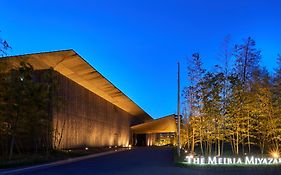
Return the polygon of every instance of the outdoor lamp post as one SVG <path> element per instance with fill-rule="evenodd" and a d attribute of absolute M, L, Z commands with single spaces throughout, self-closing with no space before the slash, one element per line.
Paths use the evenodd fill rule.
<path fill-rule="evenodd" d="M 180 64 L 178 61 L 178 94 L 177 109 L 177 123 L 178 129 L 177 127 L 178 135 L 177 133 L 178 138 L 177 151 L 179 157 L 180 155 Z"/>

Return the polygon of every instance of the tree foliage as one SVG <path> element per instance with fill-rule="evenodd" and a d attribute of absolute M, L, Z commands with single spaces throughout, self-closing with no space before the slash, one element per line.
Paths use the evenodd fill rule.
<path fill-rule="evenodd" d="M 0 57 L 6 56 L 7 54 L 7 52 L 10 48 L 11 50 L 11 47 L 7 41 L 1 38 L 0 39 Z"/>
<path fill-rule="evenodd" d="M 1 149 L 0 155 L 9 159 L 12 159 L 14 154 L 34 153 L 43 152 L 48 156 L 51 149 L 53 149 L 52 141 L 54 136 L 56 135 L 52 123 L 53 110 L 58 110 L 59 106 L 57 105 L 59 100 L 54 93 L 57 87 L 54 76 L 49 76 L 54 74 L 52 69 L 42 72 L 38 71 L 34 71 L 32 66 L 22 61 L 19 66 L 16 66 L 1 73 L 0 90 L 0 135 L 1 139 L 0 143 Z M 5 63 L 9 65 L 9 62 Z"/>
<path fill-rule="evenodd" d="M 191 59 L 188 60 L 188 85 L 184 91 L 185 102 L 187 107 L 185 113 L 189 115 L 186 123 L 188 136 L 187 141 L 186 147 L 192 154 L 196 151 L 202 155 L 221 155 L 225 152 L 235 154 L 250 154 L 259 151 L 263 154 L 271 150 L 279 150 L 281 139 L 281 119 L 277 116 L 281 116 L 281 55 L 278 56 L 278 66 L 274 75 L 270 75 L 266 69 L 260 67 L 259 63 L 261 56 L 261 52 L 256 47 L 256 43 L 252 38 L 248 37 L 242 44 L 235 45 L 232 50 L 226 46 L 229 42 L 228 37 L 223 47 L 221 65 L 217 65 L 215 71 L 211 72 L 204 69 L 198 53 L 192 55 Z"/>
<path fill-rule="evenodd" d="M 36 153 L 46 153 L 46 156 L 49 156 L 49 152 L 53 149 L 57 149 L 63 136 L 63 131 L 64 127 L 59 131 L 57 125 L 53 125 L 53 116 L 54 112 L 58 112 L 63 106 L 63 103 L 58 93 L 58 84 L 55 71 L 51 68 L 43 71 L 35 71 L 31 65 L 23 61 L 17 66 L 8 61 L 10 59 L 3 58 L 0 62 L 0 156 L 5 158 L 12 159 L 15 154 Z M 0 57 L 7 56 L 7 51 L 11 48 L 6 40 L 0 39 Z"/>

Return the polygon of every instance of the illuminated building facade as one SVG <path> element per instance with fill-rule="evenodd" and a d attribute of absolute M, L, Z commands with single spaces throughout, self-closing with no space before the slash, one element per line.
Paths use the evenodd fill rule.
<path fill-rule="evenodd" d="M 59 51 L 8 57 L 6 58 L 13 66 L 18 66 L 22 60 L 32 65 L 35 71 L 39 72 L 43 72 L 51 68 L 56 72 L 55 76 L 58 82 L 58 93 L 64 104 L 62 108 L 57 111 L 53 110 L 52 119 L 53 126 L 59 138 L 51 140 L 55 143 L 60 141 L 59 148 L 66 149 L 84 147 L 123 146 L 129 145 L 132 141 L 131 126 L 153 120 L 150 116 L 123 93 L 104 77 L 73 50 L 67 50 L 63 51 Z"/>
<path fill-rule="evenodd" d="M 132 140 L 133 145 L 145 146 L 150 146 L 154 145 L 159 146 L 171 145 L 175 145 L 175 135 L 177 131 L 175 115 L 169 115 L 155 120 L 147 121 L 147 122 L 132 126 L 131 128 L 133 135 L 133 142 Z"/>

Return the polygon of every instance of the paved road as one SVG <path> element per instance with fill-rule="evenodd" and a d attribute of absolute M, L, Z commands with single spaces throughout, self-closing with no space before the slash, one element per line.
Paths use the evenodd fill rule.
<path fill-rule="evenodd" d="M 277 175 L 281 174 L 280 170 L 274 170 L 270 169 L 264 170 L 257 170 L 245 169 L 241 170 L 237 169 L 232 170 L 212 169 L 193 169 L 183 168 L 177 167 L 173 165 L 173 154 L 171 148 L 136 148 L 136 149 L 129 151 L 122 152 L 105 156 L 94 158 L 73 163 L 45 169 L 34 171 L 36 172 L 25 173 L 25 175 L 64 175 L 62 174 L 70 175 L 185 175 L 189 174 L 196 175 L 206 175 L 221 174 L 242 175 L 246 174 L 259 175 L 268 175 L 272 174 Z"/>

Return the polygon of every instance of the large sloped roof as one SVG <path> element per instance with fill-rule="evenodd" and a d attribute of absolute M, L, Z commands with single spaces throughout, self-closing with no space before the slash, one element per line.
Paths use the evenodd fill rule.
<path fill-rule="evenodd" d="M 149 121 L 145 123 L 139 124 L 131 127 L 133 133 L 138 134 L 143 134 L 158 133 L 162 133 L 177 132 L 176 122 L 175 117 L 175 115 L 170 115 L 165 117 L 157 119 L 158 120 Z"/>
<path fill-rule="evenodd" d="M 151 120 L 152 118 L 142 109 L 123 93 L 94 68 L 89 64 L 79 55 L 73 50 L 62 50 L 64 51 L 45 52 L 41 53 L 31 54 L 16 56 L 10 56 L 3 59 L 10 62 L 15 66 L 19 65 L 20 62 L 23 61 L 30 63 L 34 68 L 36 70 L 41 70 L 48 69 L 51 67 L 56 71 L 70 79 L 89 90 L 108 101 L 122 109 L 132 115 L 141 117 L 146 120 Z"/>

